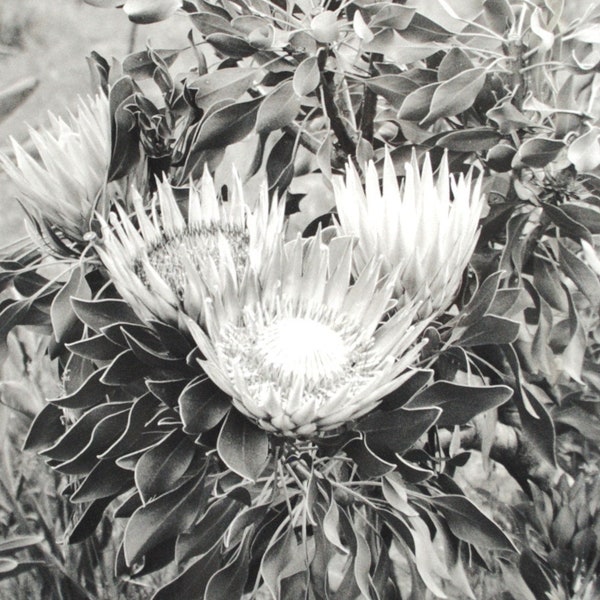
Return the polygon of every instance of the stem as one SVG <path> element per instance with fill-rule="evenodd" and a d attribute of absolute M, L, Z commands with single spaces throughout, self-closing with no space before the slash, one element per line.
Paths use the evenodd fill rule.
<path fill-rule="evenodd" d="M 377 103 L 377 95 L 366 85 L 365 89 L 360 122 L 362 137 L 371 144 L 373 139 L 374 129 L 374 120 L 376 115 Z M 369 71 L 370 76 L 375 75 L 374 63 L 383 59 L 382 55 L 377 53 L 373 53 L 370 58 Z"/>
<path fill-rule="evenodd" d="M 338 141 L 340 149 L 347 155 L 354 155 L 356 150 L 356 146 L 345 126 L 340 114 L 334 98 L 335 88 L 333 79 L 335 74 L 325 71 L 327 56 L 326 51 L 321 51 L 318 56 L 318 64 L 320 72 L 321 87 L 323 96 L 324 109 L 330 121 L 332 129 Z"/>

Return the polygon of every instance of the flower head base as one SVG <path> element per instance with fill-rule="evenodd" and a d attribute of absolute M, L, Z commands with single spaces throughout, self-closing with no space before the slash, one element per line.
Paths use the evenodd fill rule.
<path fill-rule="evenodd" d="M 67 122 L 50 114 L 52 128 L 43 132 L 30 131 L 31 139 L 42 162 L 38 162 L 15 141 L 11 139 L 16 164 L 5 156 L 0 155 L 0 164 L 17 187 L 25 209 L 35 218 L 47 225 L 54 226 L 72 241 L 83 241 L 90 228 L 90 223 L 95 211 L 103 212 L 103 199 L 108 196 L 106 182 L 110 160 L 110 124 L 109 103 L 107 97 L 101 94 L 86 101 L 80 100 L 76 112 Z"/>
<path fill-rule="evenodd" d="M 463 273 L 473 252 L 478 236 L 478 223 L 483 205 L 480 178 L 472 186 L 471 173 L 456 180 L 449 176 L 447 157 L 442 158 L 438 179 L 434 181 L 429 154 L 420 173 L 414 156 L 411 163 L 406 165 L 406 177 L 402 188 L 399 187 L 391 158 L 386 154 L 383 176 L 383 189 L 380 190 L 377 173 L 373 163 L 368 164 L 364 190 L 353 164 L 348 164 L 345 181 L 339 178 L 333 181 L 339 221 L 338 230 L 341 234 L 359 237 L 354 264 L 357 273 L 374 257 L 383 256 L 383 271 L 389 273 L 401 266 L 395 282 L 395 296 L 401 306 L 422 291 L 425 295 L 421 316 L 433 315 L 447 308 L 458 290 Z"/>
<path fill-rule="evenodd" d="M 319 236 L 308 241 L 299 239 L 282 246 L 260 281 L 249 278 L 237 304 L 223 301 L 222 294 L 206 298 L 206 333 L 192 322 L 189 329 L 205 358 L 200 361 L 206 373 L 233 399 L 234 406 L 265 429 L 289 436 L 310 436 L 336 428 L 371 411 L 383 397 L 404 382 L 408 368 L 417 361 L 420 345 L 415 343 L 427 323 L 417 322 L 418 302 L 408 303 L 386 321 L 386 316 L 392 304 L 393 283 L 379 281 L 380 264 L 372 260 L 351 286 L 352 239 L 336 238 L 326 247 Z"/>
<path fill-rule="evenodd" d="M 209 290 L 228 289 L 235 295 L 247 269 L 251 267 L 258 270 L 270 252 L 270 246 L 277 243 L 283 232 L 283 206 L 275 201 L 270 209 L 266 189 L 260 196 L 256 206 L 252 209 L 244 201 L 241 183 L 236 175 L 230 201 L 222 202 L 218 199 L 211 176 L 206 170 L 199 188 L 190 186 L 187 213 L 185 218 L 176 201 L 173 190 L 167 182 L 158 182 L 158 191 L 152 207 L 152 215 L 148 216 L 138 193 L 134 191 L 133 200 L 139 231 L 121 208 L 117 207 L 118 215 L 111 215 L 112 229 L 104 221 L 103 242 L 98 248 L 98 253 L 120 293 L 144 319 L 159 319 L 175 324 L 179 322 L 181 309 L 195 320 L 202 320 L 202 299 Z"/>

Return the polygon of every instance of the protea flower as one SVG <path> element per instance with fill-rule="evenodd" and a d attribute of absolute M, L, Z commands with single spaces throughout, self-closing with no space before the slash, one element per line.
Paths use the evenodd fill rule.
<path fill-rule="evenodd" d="M 90 228 L 90 222 L 95 211 L 103 211 L 103 203 L 109 192 L 106 182 L 110 159 L 110 119 L 108 99 L 103 95 L 98 95 L 85 101 L 80 99 L 76 113 L 71 114 L 67 122 L 50 113 L 51 128 L 42 132 L 30 131 L 30 136 L 40 158 L 39 162 L 30 155 L 15 140 L 11 139 L 15 162 L 0 154 L 0 164 L 17 187 L 20 199 L 26 211 L 46 226 L 54 226 L 71 241 L 82 241 Z"/>
<path fill-rule="evenodd" d="M 354 263 L 355 272 L 360 271 L 373 257 L 383 256 L 383 272 L 389 273 L 400 267 L 395 283 L 395 297 L 401 305 L 423 291 L 425 295 L 420 316 L 432 315 L 445 310 L 452 301 L 459 287 L 463 273 L 473 252 L 478 236 L 478 222 L 482 211 L 481 178 L 472 185 L 472 176 L 449 177 L 447 156 L 442 159 L 438 177 L 434 180 L 430 159 L 427 153 L 421 173 L 415 158 L 406 167 L 406 176 L 403 186 L 399 188 L 391 157 L 386 155 L 383 172 L 383 187 L 381 191 L 375 166 L 371 162 L 367 168 L 365 189 L 352 163 L 348 163 L 345 182 L 341 177 L 334 179 L 334 190 L 339 222 L 337 228 L 340 234 L 356 236 L 358 240 Z"/>
<path fill-rule="evenodd" d="M 111 227 L 103 221 L 103 239 L 96 249 L 118 291 L 143 319 L 157 319 L 181 326 L 180 310 L 195 319 L 202 320 L 202 300 L 207 290 L 221 289 L 226 281 L 235 295 L 248 266 L 260 271 L 260 266 L 282 234 L 284 218 L 283 204 L 274 201 L 270 203 L 266 189 L 260 194 L 255 207 L 251 208 L 244 200 L 241 182 L 236 174 L 231 198 L 227 203 L 218 200 L 211 175 L 205 170 L 199 189 L 191 184 L 186 217 L 180 210 L 171 187 L 167 181 L 159 182 L 150 217 L 146 212 L 141 196 L 135 190 L 132 195 L 138 229 L 121 207 L 117 206 L 118 214 L 111 214 Z"/>
<path fill-rule="evenodd" d="M 236 297 L 225 288 L 205 299 L 205 329 L 189 321 L 189 328 L 204 358 L 199 361 L 206 373 L 232 400 L 235 407 L 266 430 L 293 437 L 313 436 L 338 427 L 367 413 L 377 406 L 381 399 L 404 381 L 410 366 L 417 360 L 420 346 L 416 341 L 426 325 L 425 321 L 417 321 L 418 301 L 408 303 L 389 318 L 394 284 L 392 279 L 380 280 L 380 261 L 370 261 L 351 286 L 352 238 L 335 238 L 326 246 L 319 235 L 309 240 L 299 238 L 281 247 L 262 276 L 247 277 L 242 293 Z"/>

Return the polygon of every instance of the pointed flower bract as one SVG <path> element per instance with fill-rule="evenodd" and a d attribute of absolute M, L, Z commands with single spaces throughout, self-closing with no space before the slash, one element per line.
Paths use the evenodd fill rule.
<path fill-rule="evenodd" d="M 422 291 L 426 294 L 420 316 L 436 314 L 448 308 L 459 288 L 463 273 L 472 255 L 478 236 L 478 222 L 482 212 L 481 178 L 472 185 L 472 175 L 460 175 L 458 179 L 449 176 L 447 156 L 442 159 L 437 180 L 433 176 L 429 155 L 427 153 L 420 173 L 415 157 L 406 167 L 406 176 L 403 186 L 399 187 L 391 157 L 386 155 L 383 173 L 383 189 L 380 189 L 377 172 L 372 162 L 367 166 L 366 183 L 364 188 L 354 167 L 349 162 L 345 179 L 335 178 L 333 183 L 339 221 L 338 233 L 358 237 L 354 270 L 359 271 L 374 257 L 383 256 L 383 271 L 388 273 L 401 266 L 395 282 L 395 297 L 401 305 Z"/>
<path fill-rule="evenodd" d="M 283 205 L 275 201 L 271 205 L 266 189 L 260 195 L 253 209 L 245 202 L 241 182 L 236 175 L 230 200 L 224 203 L 218 199 L 211 176 L 206 171 L 198 188 L 194 185 L 190 186 L 186 217 L 179 208 L 173 190 L 168 182 L 158 182 L 158 189 L 152 205 L 152 213 L 148 216 L 139 193 L 132 193 L 138 230 L 133 220 L 117 205 L 117 214 L 111 215 L 112 228 L 104 222 L 102 243 L 98 245 L 98 253 L 118 290 L 142 318 L 162 320 L 175 325 L 181 324 L 181 311 L 196 320 L 203 321 L 203 300 L 207 291 L 228 289 L 232 295 L 238 294 L 240 284 L 248 267 L 258 269 L 270 252 L 270 247 L 278 243 L 283 231 Z"/>
<path fill-rule="evenodd" d="M 30 137 L 40 158 L 39 162 L 12 138 L 14 162 L 0 153 L 0 164 L 17 187 L 21 201 L 28 212 L 44 224 L 54 226 L 73 241 L 83 241 L 95 211 L 103 212 L 103 198 L 107 195 L 106 182 L 110 160 L 110 119 L 108 98 L 101 93 L 93 98 L 79 101 L 76 113 L 71 115 L 67 121 L 50 114 L 51 128 L 40 132 L 30 129 Z"/>
<path fill-rule="evenodd" d="M 421 347 L 417 341 L 427 323 L 417 319 L 418 302 L 408 303 L 390 318 L 386 318 L 392 302 L 393 282 L 379 280 L 380 263 L 371 261 L 351 285 L 352 239 L 335 237 L 328 245 L 323 244 L 320 234 L 309 240 L 298 239 L 280 247 L 261 277 L 248 277 L 242 293 L 234 303 L 231 294 L 215 294 L 205 299 L 205 329 L 189 321 L 189 328 L 204 358 L 200 362 L 206 373 L 231 397 L 236 408 L 267 430 L 290 436 L 310 436 L 334 429 L 371 411 L 385 395 L 397 388 L 406 378 L 409 367 L 416 362 Z"/>

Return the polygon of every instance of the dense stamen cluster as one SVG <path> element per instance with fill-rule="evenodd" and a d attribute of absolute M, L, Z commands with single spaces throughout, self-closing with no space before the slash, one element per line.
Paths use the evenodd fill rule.
<path fill-rule="evenodd" d="M 165 234 L 163 238 L 145 251 L 143 257 L 135 257 L 133 264 L 134 272 L 146 286 L 150 286 L 146 265 L 148 263 L 170 287 L 181 301 L 183 300 L 188 278 L 186 271 L 186 262 L 201 273 L 205 273 L 213 263 L 218 268 L 221 261 L 221 250 L 225 243 L 229 247 L 234 261 L 236 273 L 240 279 L 248 263 L 249 234 L 240 227 L 214 224 L 203 227 L 188 227 L 177 235 Z"/>

